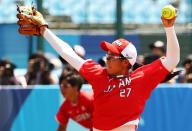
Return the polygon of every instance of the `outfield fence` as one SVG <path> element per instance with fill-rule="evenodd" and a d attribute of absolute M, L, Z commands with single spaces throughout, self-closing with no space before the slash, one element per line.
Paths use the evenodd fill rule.
<path fill-rule="evenodd" d="M 58 124 L 55 119 L 55 115 L 59 107 L 63 100 L 63 98 L 60 93 L 58 85 L 46 86 L 42 86 L 38 85 L 27 88 L 28 89 L 18 86 L 0 86 L 0 131 L 56 131 Z M 138 131 L 182 131 L 180 130 L 191 131 L 192 129 L 191 123 L 192 121 L 192 113 L 191 115 L 192 107 L 191 103 L 192 99 L 192 84 L 176 84 L 172 85 L 166 84 L 160 84 L 153 92 L 150 98 L 147 103 L 144 111 L 140 120 Z M 67 131 L 89 131 L 74 122 L 75 121 L 70 120 Z M 92 91 L 90 85 L 83 85 L 83 91 Z M 126 110 L 129 111 L 129 109 Z"/>

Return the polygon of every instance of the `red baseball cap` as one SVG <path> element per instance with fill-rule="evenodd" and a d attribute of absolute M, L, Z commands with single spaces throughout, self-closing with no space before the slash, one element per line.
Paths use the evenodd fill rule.
<path fill-rule="evenodd" d="M 124 39 L 117 39 L 119 40 L 114 40 L 116 41 L 112 42 L 112 44 L 108 42 L 104 41 L 103 40 L 100 44 L 100 47 L 105 51 L 110 51 L 118 55 L 122 55 L 127 58 L 131 65 L 133 66 L 135 64 L 137 56 L 137 52 L 135 46 L 130 42 Z"/>

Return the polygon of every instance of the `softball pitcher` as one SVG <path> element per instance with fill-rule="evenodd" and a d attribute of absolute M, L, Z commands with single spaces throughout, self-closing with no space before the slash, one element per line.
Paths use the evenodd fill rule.
<path fill-rule="evenodd" d="M 163 26 L 164 27 L 167 39 L 167 47 L 166 56 L 157 60 L 150 64 L 145 65 L 130 73 L 128 71 L 135 63 L 137 55 L 136 49 L 133 43 L 128 41 L 124 39 L 118 39 L 111 43 L 104 41 L 100 43 L 101 48 L 106 52 L 107 66 L 105 69 L 91 59 L 85 60 L 78 56 L 69 45 L 68 43 L 61 40 L 49 29 L 47 24 L 44 20 L 42 15 L 34 9 L 32 14 L 24 13 L 20 8 L 20 13 L 16 14 L 19 19 L 18 23 L 20 27 L 19 30 L 20 33 L 26 35 L 39 35 L 43 36 L 58 53 L 69 63 L 91 84 L 94 94 L 94 98 L 93 125 L 93 131 L 135 131 L 138 125 L 140 116 L 144 109 L 146 101 L 149 98 L 152 91 L 166 76 L 167 74 L 175 68 L 178 63 L 180 59 L 180 50 L 179 45 L 176 34 L 174 29 L 175 17 L 172 19 L 167 19 L 161 18 Z"/>

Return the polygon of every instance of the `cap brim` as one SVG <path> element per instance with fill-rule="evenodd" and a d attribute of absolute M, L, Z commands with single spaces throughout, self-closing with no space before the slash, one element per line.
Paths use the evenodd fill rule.
<path fill-rule="evenodd" d="M 103 40 L 100 44 L 100 47 L 105 51 L 110 51 L 114 53 L 119 55 L 121 53 L 119 51 L 115 46 L 108 42 L 104 41 Z"/>

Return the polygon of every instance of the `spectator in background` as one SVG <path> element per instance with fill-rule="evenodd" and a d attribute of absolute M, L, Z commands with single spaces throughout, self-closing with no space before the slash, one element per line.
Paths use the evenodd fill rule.
<path fill-rule="evenodd" d="M 31 85 L 40 84 L 44 85 L 51 84 L 56 84 L 57 82 L 53 75 L 52 76 L 51 72 L 54 68 L 54 65 L 49 62 L 48 60 L 43 54 L 39 53 L 34 53 L 36 54 L 33 54 L 29 57 L 28 62 L 28 68 L 27 72 L 24 77 L 25 77 L 25 78 L 27 85 Z"/>
<path fill-rule="evenodd" d="M 150 44 L 150 46 L 149 46 L 152 52 L 152 54 L 156 55 L 160 57 L 165 56 L 165 47 L 164 42 L 158 40 L 158 41 L 155 42 Z"/>
<path fill-rule="evenodd" d="M 74 73 L 74 70 L 70 68 L 64 68 L 66 69 L 61 76 L 59 80 L 60 88 L 61 92 L 65 99 L 58 112 L 57 113 L 56 118 L 59 123 L 58 131 L 66 131 L 67 125 L 70 118 L 72 119 L 84 127 L 90 129 L 90 131 L 92 131 L 92 122 L 93 102 L 93 97 L 92 93 L 88 93 L 82 92 L 80 91 L 83 83 L 83 79 L 82 78 L 76 70 Z"/>
<path fill-rule="evenodd" d="M 7 60 L 0 60 L 0 85 L 20 85 L 20 83 L 16 78 L 14 74 L 14 70 L 16 67 L 14 64 Z"/>
<path fill-rule="evenodd" d="M 183 64 L 183 68 L 184 68 L 183 72 L 179 75 L 178 80 L 179 83 L 192 83 L 192 54 L 190 55 L 184 60 Z"/>
<path fill-rule="evenodd" d="M 165 56 L 165 47 L 163 42 L 158 40 L 158 41 L 155 42 L 150 44 L 149 47 L 151 51 L 152 54 L 149 55 L 145 57 L 144 62 L 144 64 L 148 64 L 158 59 L 163 56 Z"/>

